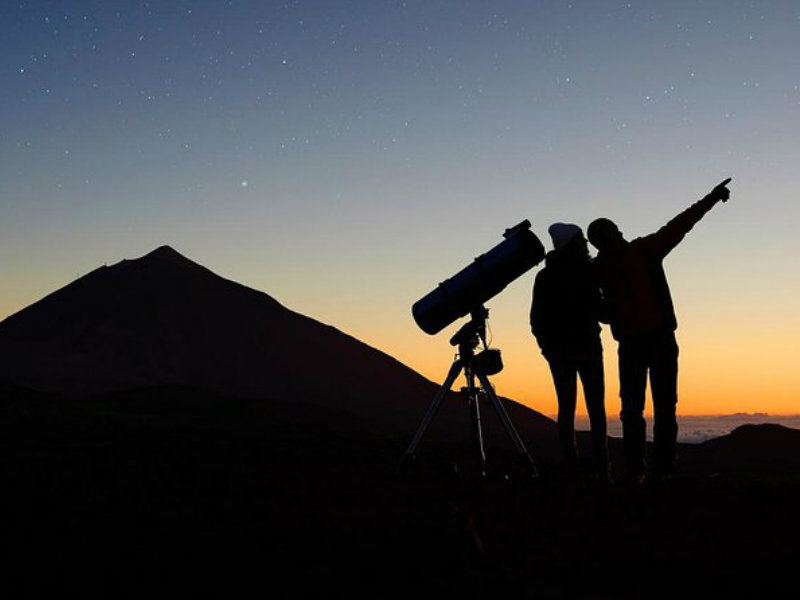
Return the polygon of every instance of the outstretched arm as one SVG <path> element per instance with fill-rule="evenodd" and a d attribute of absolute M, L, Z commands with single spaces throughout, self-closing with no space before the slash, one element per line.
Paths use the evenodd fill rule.
<path fill-rule="evenodd" d="M 727 187 L 732 179 L 728 178 L 719 184 L 706 196 L 675 217 L 655 233 L 645 238 L 657 254 L 662 258 L 667 255 L 718 201 L 726 202 L 730 196 L 730 192 Z"/>

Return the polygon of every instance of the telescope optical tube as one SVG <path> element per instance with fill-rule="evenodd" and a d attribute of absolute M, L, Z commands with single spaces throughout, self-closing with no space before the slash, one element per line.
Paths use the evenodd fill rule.
<path fill-rule="evenodd" d="M 506 286 L 543 260 L 545 253 L 542 243 L 530 229 L 530 222 L 526 220 L 506 231 L 504 235 L 505 240 L 484 254 L 478 257 L 469 265 L 450 278 L 439 284 L 435 289 L 412 305 L 412 314 L 417 325 L 426 333 L 434 335 L 456 320 L 468 314 L 502 291 Z"/>

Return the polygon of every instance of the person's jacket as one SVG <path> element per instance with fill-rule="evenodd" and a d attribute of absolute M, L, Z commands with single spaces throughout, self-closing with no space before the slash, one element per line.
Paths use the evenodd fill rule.
<path fill-rule="evenodd" d="M 655 233 L 625 243 L 623 247 L 613 252 L 599 252 L 594 261 L 594 265 L 608 311 L 608 315 L 612 333 L 616 340 L 622 340 L 637 336 L 672 331 L 677 328 L 677 321 L 669 288 L 663 266 L 663 260 L 705 214 L 711 209 L 718 199 L 707 195 L 671 220 Z"/>
<path fill-rule="evenodd" d="M 602 315 L 602 299 L 590 260 L 566 256 L 555 250 L 546 255 L 545 267 L 537 275 L 535 279 L 530 316 L 531 329 L 545 357 L 579 357 L 598 350 L 600 346 L 600 327 L 598 323 Z"/>

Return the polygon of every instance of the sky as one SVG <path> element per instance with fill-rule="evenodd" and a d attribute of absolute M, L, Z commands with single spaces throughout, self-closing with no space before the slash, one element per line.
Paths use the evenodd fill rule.
<path fill-rule="evenodd" d="M 800 93 L 800 2 L 707 0 L 664 2 L 473 0 L 184 1 L 40 0 L 0 4 L 0 319 L 102 265 L 140 256 L 165 243 L 223 276 L 267 293 L 288 307 L 345 331 L 441 383 L 454 357 L 447 340 L 461 322 L 432 337 L 418 329 L 409 310 L 416 300 L 498 243 L 504 230 L 526 218 L 549 250 L 548 225 L 559 220 L 585 226 L 599 215 L 613 219 L 629 240 L 652 232 L 729 176 L 731 200 L 714 208 L 665 261 L 679 322 L 680 363 L 679 412 L 687 415 L 745 412 L 800 413 L 799 235 Z M 550 415 L 557 410 L 549 372 L 528 327 L 533 268 L 488 302 L 493 346 L 502 349 L 506 370 L 492 378 L 498 392 Z M 608 413 L 619 411 L 615 341 L 604 331 Z"/>

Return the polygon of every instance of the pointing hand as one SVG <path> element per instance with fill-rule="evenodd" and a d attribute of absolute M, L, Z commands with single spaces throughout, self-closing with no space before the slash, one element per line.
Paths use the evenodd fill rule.
<path fill-rule="evenodd" d="M 730 190 L 726 187 L 730 182 L 733 178 L 728 178 L 723 181 L 714 188 L 709 195 L 719 199 L 723 202 L 726 202 L 730 196 Z"/>

